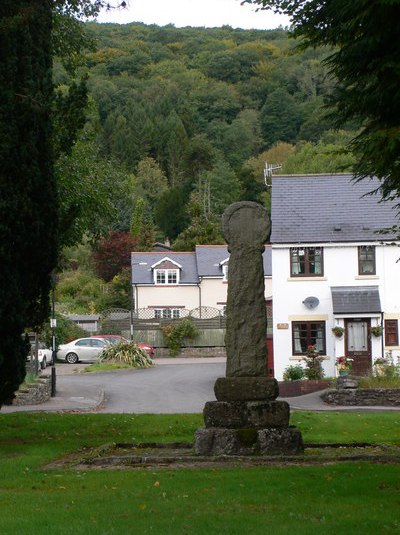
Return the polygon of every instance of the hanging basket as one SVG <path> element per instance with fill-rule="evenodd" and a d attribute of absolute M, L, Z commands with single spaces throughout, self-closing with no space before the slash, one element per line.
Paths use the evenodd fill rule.
<path fill-rule="evenodd" d="M 335 337 L 340 338 L 343 336 L 344 332 L 344 328 L 339 326 L 336 326 L 332 328 L 332 333 L 333 333 Z"/>

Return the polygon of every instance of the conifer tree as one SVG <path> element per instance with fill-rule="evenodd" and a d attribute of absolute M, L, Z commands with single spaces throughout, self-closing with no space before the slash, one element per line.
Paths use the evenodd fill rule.
<path fill-rule="evenodd" d="M 27 347 L 22 335 L 24 328 L 39 325 L 48 317 L 51 272 L 56 263 L 57 249 L 57 197 L 52 165 L 51 142 L 51 105 L 52 101 L 51 52 L 52 3 L 48 0 L 3 0 L 0 4 L 0 226 L 0 268 L 1 272 L 0 295 L 0 406 L 11 399 L 24 378 Z"/>

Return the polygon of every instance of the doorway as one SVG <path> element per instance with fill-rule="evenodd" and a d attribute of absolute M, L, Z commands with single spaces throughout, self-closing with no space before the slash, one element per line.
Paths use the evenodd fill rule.
<path fill-rule="evenodd" d="M 372 366 L 371 349 L 370 326 L 370 320 L 363 318 L 355 318 L 351 319 L 345 320 L 345 350 L 346 356 L 353 359 L 352 368 L 352 373 L 356 375 L 367 375 L 371 373 Z"/>

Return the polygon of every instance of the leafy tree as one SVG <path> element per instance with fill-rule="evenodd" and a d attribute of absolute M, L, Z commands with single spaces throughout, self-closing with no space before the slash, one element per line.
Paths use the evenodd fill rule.
<path fill-rule="evenodd" d="M 131 206 L 126 206 L 130 199 L 130 191 L 129 180 L 126 174 L 115 161 L 107 160 L 100 155 L 100 149 L 94 140 L 90 129 L 84 132 L 69 154 L 65 154 L 59 157 L 55 165 L 55 172 L 57 177 L 60 202 L 59 212 L 60 218 L 61 242 L 63 246 L 79 243 L 85 235 L 94 242 L 113 228 L 124 227 L 129 229 L 129 222 L 123 223 L 124 212 L 131 213 Z"/>
<path fill-rule="evenodd" d="M 114 231 L 107 237 L 100 240 L 96 247 L 92 256 L 95 270 L 98 276 L 108 282 L 123 269 L 130 269 L 131 257 L 131 252 L 135 249 L 137 242 L 128 232 L 120 232 Z"/>
<path fill-rule="evenodd" d="M 106 287 L 104 281 L 100 278 L 93 275 L 92 271 L 81 269 L 76 270 L 68 270 L 59 274 L 56 289 L 56 294 L 57 308 L 60 312 L 69 314 L 72 313 L 95 313 L 100 309 L 98 303 L 102 301 Z"/>
<path fill-rule="evenodd" d="M 308 142 L 299 143 L 296 147 L 295 153 L 289 156 L 283 166 L 282 172 L 289 174 L 318 173 L 326 173 L 351 172 L 354 164 L 354 157 L 346 151 L 349 135 L 344 132 L 341 140 L 338 135 L 333 141 L 328 138 L 322 139 L 316 143 Z"/>
<path fill-rule="evenodd" d="M 155 208 L 155 222 L 167 238 L 174 240 L 187 226 L 189 222 L 189 218 L 186 209 L 186 205 L 188 197 L 188 193 L 185 188 L 179 187 L 173 187 L 165 192 L 160 198 Z M 173 217 L 170 216 L 174 213 Z"/>
<path fill-rule="evenodd" d="M 398 76 L 400 61 L 400 50 L 397 43 L 400 3 L 396 1 L 379 0 L 372 2 L 368 0 L 358 0 L 351 2 L 340 0 L 321 1 L 317 0 L 245 0 L 246 3 L 252 3 L 291 15 L 293 27 L 293 35 L 302 39 L 301 43 L 303 47 L 329 46 L 334 50 L 326 60 L 329 70 L 338 80 L 331 100 L 337 125 L 343 125 L 349 120 L 358 122 L 362 127 L 360 132 L 353 140 L 351 147 L 356 157 L 355 171 L 359 179 L 374 174 L 381 182 L 380 190 L 383 198 L 400 197 L 400 106 Z"/>
<path fill-rule="evenodd" d="M 67 343 L 75 339 L 87 336 L 88 332 L 79 327 L 77 324 L 70 320 L 62 314 L 56 313 L 55 317 L 57 321 L 57 326 L 55 330 L 55 337 L 58 345 Z M 39 330 L 39 337 L 46 343 L 48 347 L 52 347 L 52 331 L 49 322 L 45 322 Z"/>
<path fill-rule="evenodd" d="M 302 121 L 302 115 L 300 107 L 293 96 L 284 89 L 278 89 L 269 94 L 261 111 L 261 127 L 264 141 L 266 146 L 269 147 L 278 141 L 291 142 L 296 141 Z"/>
<path fill-rule="evenodd" d="M 51 148 L 51 110 L 52 94 L 51 71 L 51 37 L 52 21 L 51 4 L 46 0 L 3 0 L 0 4 L 0 202 L 1 223 L 0 263 L 3 283 L 0 290 L 0 406 L 6 401 L 11 399 L 25 376 L 25 359 L 28 349 L 21 335 L 26 327 L 39 326 L 47 316 L 49 308 L 50 274 L 56 264 L 58 229 L 56 184 L 53 173 Z"/>
<path fill-rule="evenodd" d="M 201 174 L 199 178 L 199 182 L 197 186 L 197 190 L 200 195 L 204 209 L 204 215 L 209 217 L 210 215 L 221 216 L 227 206 L 236 201 L 240 200 L 242 191 L 240 182 L 236 174 L 230 166 L 223 160 L 217 161 L 212 170 Z"/>
<path fill-rule="evenodd" d="M 166 177 L 158 163 L 152 157 L 146 157 L 138 163 L 135 179 L 134 188 L 136 192 L 143 194 L 151 208 L 154 208 L 157 201 L 162 194 L 168 187 L 168 183 Z"/>

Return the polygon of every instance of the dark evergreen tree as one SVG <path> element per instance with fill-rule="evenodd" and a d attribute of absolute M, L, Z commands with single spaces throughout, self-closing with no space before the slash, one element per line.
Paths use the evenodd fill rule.
<path fill-rule="evenodd" d="M 50 273 L 56 264 L 57 248 L 57 197 L 52 165 L 50 119 L 52 99 L 51 64 L 51 45 L 52 3 L 48 0 L 3 0 L 0 4 L 0 234 L 0 267 L 1 273 L 0 296 L 0 405 L 13 398 L 14 393 L 24 378 L 27 347 L 22 335 L 25 328 L 38 326 L 48 317 L 49 299 L 51 280 Z"/>

